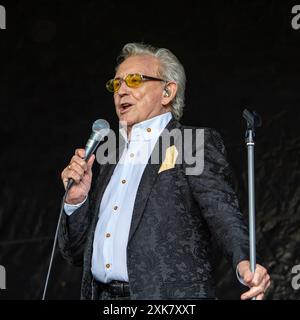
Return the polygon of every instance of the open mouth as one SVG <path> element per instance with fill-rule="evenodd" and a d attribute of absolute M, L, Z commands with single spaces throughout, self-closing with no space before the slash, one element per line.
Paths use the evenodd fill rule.
<path fill-rule="evenodd" d="M 121 104 L 119 110 L 120 108 L 120 113 L 122 114 L 128 111 L 130 108 L 131 107 L 134 105 L 130 103 L 123 103 Z"/>

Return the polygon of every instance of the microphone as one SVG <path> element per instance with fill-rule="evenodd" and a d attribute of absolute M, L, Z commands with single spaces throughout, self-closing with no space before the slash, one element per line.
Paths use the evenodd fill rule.
<path fill-rule="evenodd" d="M 83 159 L 87 161 L 96 149 L 103 138 L 108 135 L 110 129 L 110 125 L 109 124 L 106 120 L 102 119 L 97 119 L 93 124 L 92 129 L 92 133 L 89 139 L 86 144 L 85 149 L 85 155 Z M 74 182 L 74 180 L 73 179 L 69 179 L 66 189 L 68 191 L 72 186 Z"/>

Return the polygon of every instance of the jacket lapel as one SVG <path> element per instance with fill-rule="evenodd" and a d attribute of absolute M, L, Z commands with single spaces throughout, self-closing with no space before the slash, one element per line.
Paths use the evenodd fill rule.
<path fill-rule="evenodd" d="M 129 243 L 135 232 L 139 224 L 145 208 L 148 199 L 153 186 L 158 176 L 158 172 L 162 162 L 165 154 L 165 150 L 161 150 L 159 154 L 160 154 L 159 163 L 155 164 L 150 164 L 151 156 L 148 162 L 143 173 L 138 189 L 136 196 L 133 212 L 128 242 Z M 165 129 L 171 130 L 178 126 L 179 124 L 173 117 L 168 124 Z M 161 148 L 161 135 L 157 141 L 154 150 L 157 148 Z"/>

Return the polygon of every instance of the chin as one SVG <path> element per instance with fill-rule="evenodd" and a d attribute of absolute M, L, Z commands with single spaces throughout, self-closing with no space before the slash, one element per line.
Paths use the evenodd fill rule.
<path fill-rule="evenodd" d="M 121 122 L 125 122 L 127 126 L 131 126 L 135 124 L 137 122 L 135 121 L 134 120 L 134 119 L 128 115 L 120 115 L 119 117 L 119 121 Z"/>

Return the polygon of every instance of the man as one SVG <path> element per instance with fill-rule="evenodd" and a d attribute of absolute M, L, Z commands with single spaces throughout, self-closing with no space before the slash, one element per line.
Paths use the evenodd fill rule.
<path fill-rule="evenodd" d="M 211 299 L 215 297 L 210 259 L 210 238 L 215 238 L 232 264 L 240 280 L 251 288 L 240 297 L 245 300 L 254 297 L 261 300 L 270 284 L 270 278 L 265 268 L 258 264 L 254 275 L 250 270 L 248 258 L 248 233 L 239 210 L 236 197 L 228 181 L 230 170 L 224 154 L 225 150 L 220 136 L 212 129 L 204 128 L 204 167 L 198 174 L 186 174 L 187 164 L 184 158 L 182 163 L 175 163 L 179 148 L 174 144 L 160 150 L 160 140 L 164 129 L 182 132 L 187 128 L 179 123 L 184 103 L 185 72 L 177 58 L 168 49 L 159 49 L 143 44 L 132 43 L 124 46 L 114 78 L 107 83 L 107 88 L 114 93 L 115 108 L 120 124 L 120 131 L 124 139 L 123 149 L 119 149 L 120 158 L 117 164 L 102 164 L 94 188 L 91 192 L 92 166 L 96 156 L 91 157 L 87 163 L 83 159 L 85 150 L 77 149 L 69 164 L 62 172 L 62 180 L 65 186 L 71 177 L 75 182 L 67 196 L 59 236 L 59 244 L 63 256 L 73 264 L 83 266 L 81 299 Z M 162 154 L 158 164 L 150 163 L 151 156 L 158 147 Z M 199 147 L 194 142 L 189 146 L 197 157 Z M 141 153 L 146 162 L 140 163 L 134 161 Z M 196 128 L 190 128 L 195 138 Z"/>

